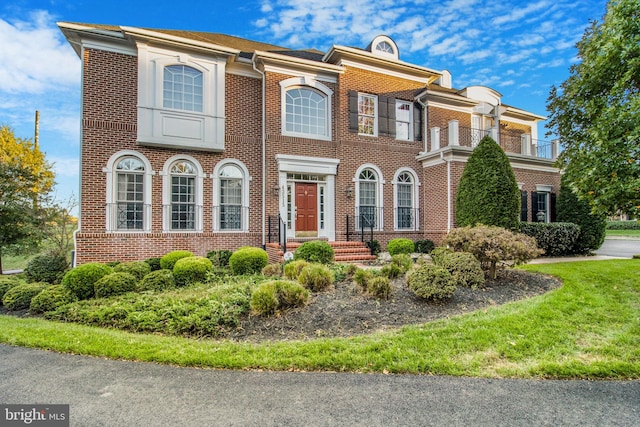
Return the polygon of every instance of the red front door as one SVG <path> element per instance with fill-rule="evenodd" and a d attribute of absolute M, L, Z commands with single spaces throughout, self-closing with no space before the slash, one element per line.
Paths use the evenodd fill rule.
<path fill-rule="evenodd" d="M 317 231 L 317 184 L 313 183 L 295 183 L 295 192 L 296 196 L 295 200 L 296 206 L 296 232 Z"/>

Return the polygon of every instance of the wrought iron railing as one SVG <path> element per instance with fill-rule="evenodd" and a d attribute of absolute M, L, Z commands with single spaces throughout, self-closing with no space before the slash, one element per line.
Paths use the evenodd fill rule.
<path fill-rule="evenodd" d="M 267 238 L 269 243 L 276 241 L 281 245 L 284 254 L 288 251 L 286 250 L 287 238 L 287 226 L 285 221 L 279 213 L 277 216 L 268 216 L 268 225 Z"/>
<path fill-rule="evenodd" d="M 396 229 L 401 230 L 419 230 L 419 208 L 401 207 L 397 207 L 395 213 Z"/>
<path fill-rule="evenodd" d="M 245 206 L 237 205 L 220 205 L 213 207 L 214 219 L 216 223 L 214 229 L 222 231 L 227 231 L 242 230 L 246 229 L 245 222 L 247 220 L 249 208 Z"/>

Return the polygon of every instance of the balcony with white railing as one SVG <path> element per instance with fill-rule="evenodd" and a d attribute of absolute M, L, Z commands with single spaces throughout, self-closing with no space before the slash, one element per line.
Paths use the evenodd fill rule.
<path fill-rule="evenodd" d="M 557 157 L 559 152 L 559 140 L 547 141 L 532 139 L 530 134 L 526 134 L 504 130 L 498 133 L 496 128 L 486 129 L 477 129 L 459 126 L 458 120 L 451 120 L 446 128 L 432 127 L 429 133 L 430 151 L 434 151 L 446 147 L 467 147 L 474 148 L 487 135 L 496 141 L 506 153 L 554 161 Z"/>

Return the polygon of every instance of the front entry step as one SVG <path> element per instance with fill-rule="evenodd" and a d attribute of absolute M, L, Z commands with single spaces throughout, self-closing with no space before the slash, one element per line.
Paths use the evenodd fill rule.
<path fill-rule="evenodd" d="M 369 262 L 377 259 L 376 255 L 371 255 L 370 251 L 364 242 L 344 241 L 335 241 L 333 242 L 328 242 L 334 250 L 335 262 Z M 268 250 L 269 248 L 277 250 L 277 259 L 282 262 L 284 253 L 283 255 L 282 247 L 277 243 L 267 243 Z M 303 242 L 289 241 L 287 244 L 287 251 L 294 253 L 295 251 Z"/>

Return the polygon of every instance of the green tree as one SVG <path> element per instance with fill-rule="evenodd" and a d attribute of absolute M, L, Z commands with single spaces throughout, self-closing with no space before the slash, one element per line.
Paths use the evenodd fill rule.
<path fill-rule="evenodd" d="M 0 271 L 2 271 L 2 252 L 7 250 L 13 246 L 34 244 L 42 238 L 43 223 L 44 215 L 37 202 L 39 196 L 47 194 L 54 184 L 54 175 L 43 153 L 38 150 L 30 140 L 15 137 L 13 129 L 3 124 L 0 128 Z"/>
<path fill-rule="evenodd" d="M 604 241 L 606 232 L 606 219 L 605 215 L 592 213 L 590 205 L 585 200 L 580 200 L 565 182 L 565 178 L 563 177 L 557 204 L 557 220 L 560 222 L 570 222 L 576 224 L 580 227 L 580 231 L 573 248 L 573 253 L 588 253 L 597 249 L 601 246 Z"/>
<path fill-rule="evenodd" d="M 485 136 L 470 156 L 462 174 L 456 197 L 455 216 L 457 225 L 461 227 L 482 224 L 489 226 L 496 226 L 516 231 L 519 227 L 520 209 L 520 193 L 513 170 L 505 153 L 491 137 Z"/>
<path fill-rule="evenodd" d="M 602 23 L 594 21 L 577 44 L 579 62 L 570 68 L 570 75 L 558 88 L 552 87 L 547 103 L 550 119 L 547 125 L 550 134 L 559 135 L 562 146 L 558 164 L 564 169 L 567 184 L 579 198 L 588 201 L 594 212 L 611 215 L 621 211 L 636 215 L 640 214 L 640 118 L 640 8 L 637 0 L 610 1 Z"/>

